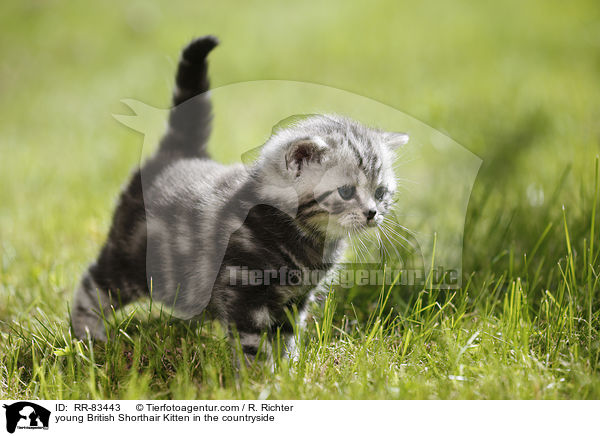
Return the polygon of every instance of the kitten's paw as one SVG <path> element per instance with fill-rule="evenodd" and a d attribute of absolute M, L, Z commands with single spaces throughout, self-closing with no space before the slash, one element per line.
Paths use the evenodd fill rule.
<path fill-rule="evenodd" d="M 72 329 L 75 336 L 80 339 L 85 339 L 89 337 L 92 339 L 105 342 L 107 339 L 104 323 L 94 313 L 74 313 L 72 319 Z"/>

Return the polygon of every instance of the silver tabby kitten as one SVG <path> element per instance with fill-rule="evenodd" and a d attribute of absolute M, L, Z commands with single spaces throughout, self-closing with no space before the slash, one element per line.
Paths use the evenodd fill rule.
<path fill-rule="evenodd" d="M 340 259 L 349 233 L 377 226 L 390 208 L 396 184 L 392 166 L 394 160 L 393 149 L 407 142 L 407 135 L 380 131 L 336 115 L 313 115 L 274 133 L 262 149 L 259 157 L 249 169 L 241 165 L 224 166 L 210 159 L 205 150 L 211 127 L 211 104 L 209 99 L 206 57 L 218 41 L 209 36 L 194 41 L 183 50 L 178 69 L 169 126 L 157 152 L 133 176 L 121 195 L 107 240 L 98 258 L 83 276 L 73 304 L 72 323 L 75 336 L 107 339 L 100 315 L 151 293 L 154 299 L 172 306 L 181 317 L 189 318 L 206 312 L 238 332 L 244 353 L 249 360 L 257 354 L 262 334 L 273 335 L 278 331 L 289 336 L 294 331 L 288 315 L 295 308 L 302 316 L 312 295 L 327 274 L 317 275 L 319 283 L 293 279 L 293 271 L 329 272 Z M 244 272 L 258 271 L 260 280 L 244 280 Z"/>

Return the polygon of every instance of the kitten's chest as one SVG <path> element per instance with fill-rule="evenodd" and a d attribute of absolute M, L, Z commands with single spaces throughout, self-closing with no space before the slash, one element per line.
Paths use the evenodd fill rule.
<path fill-rule="evenodd" d="M 257 238 L 255 234 L 242 229 L 233 235 L 226 254 L 223 272 L 235 273 L 235 280 L 229 281 L 231 285 L 246 288 L 254 288 L 275 297 L 280 301 L 284 302 L 288 300 L 301 298 L 315 288 L 324 284 L 339 261 L 345 246 L 342 241 L 325 242 L 317 241 L 307 241 L 292 234 L 287 237 L 263 237 Z"/>
<path fill-rule="evenodd" d="M 339 243 L 334 246 L 314 248 L 309 246 L 292 253 L 288 251 L 287 255 L 282 256 L 283 265 L 277 269 L 271 281 L 267 285 L 271 286 L 270 293 L 274 294 L 280 302 L 285 303 L 293 302 L 298 303 L 302 302 L 309 297 L 312 291 L 318 288 L 327 287 L 332 279 L 332 273 L 336 268 L 344 249 Z M 267 272 L 264 277 L 269 277 Z"/>

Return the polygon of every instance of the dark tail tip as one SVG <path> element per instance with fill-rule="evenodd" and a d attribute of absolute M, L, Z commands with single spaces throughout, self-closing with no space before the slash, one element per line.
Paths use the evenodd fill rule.
<path fill-rule="evenodd" d="M 209 35 L 195 39 L 187 45 L 184 49 L 182 53 L 182 58 L 186 61 L 193 63 L 199 62 L 203 61 L 206 57 L 219 43 L 217 37 L 210 35 Z"/>
<path fill-rule="evenodd" d="M 209 87 L 209 82 L 207 72 L 207 56 L 210 52 L 218 43 L 217 37 L 212 36 L 206 36 L 196 39 L 189 43 L 182 51 L 180 60 L 176 76 L 176 83 L 177 87 L 173 99 L 173 105 L 176 106 L 187 100 L 207 91 Z"/>

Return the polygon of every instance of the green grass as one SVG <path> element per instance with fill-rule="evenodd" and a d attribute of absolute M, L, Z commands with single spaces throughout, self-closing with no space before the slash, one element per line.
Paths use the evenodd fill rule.
<path fill-rule="evenodd" d="M 600 134 L 600 8 L 595 1 L 470 2 L 401 4 L 397 2 L 262 2 L 254 6 L 226 2 L 202 6 L 175 1 L 166 6 L 148 2 L 85 4 L 74 2 L 7 1 L 0 6 L 0 133 L 0 398 L 474 398 L 600 398 L 600 299 L 598 149 Z M 119 100 L 131 97 L 158 107 L 167 106 L 177 52 L 189 38 L 204 33 L 216 33 L 224 43 L 210 56 L 214 87 L 247 80 L 282 79 L 321 83 L 370 97 L 406 112 L 452 138 L 484 159 L 467 211 L 463 249 L 463 287 L 454 291 L 358 288 L 332 292 L 309 327 L 298 362 L 277 359 L 274 371 L 260 365 L 233 371 L 228 342 L 213 323 L 190 324 L 173 319 L 168 311 L 142 303 L 107 318 L 118 336 L 105 345 L 72 340 L 68 327 L 68 306 L 81 273 L 96 254 L 108 230 L 115 196 L 140 156 L 141 137 L 112 120 L 111 113 L 125 113 Z M 257 144 L 210 145 L 220 160 L 233 162 L 245 148 Z"/>

